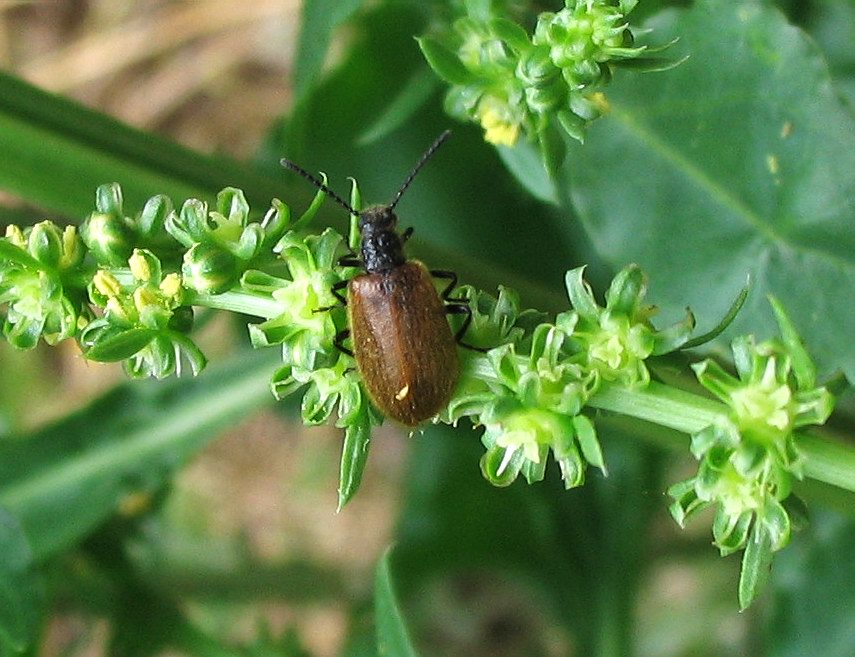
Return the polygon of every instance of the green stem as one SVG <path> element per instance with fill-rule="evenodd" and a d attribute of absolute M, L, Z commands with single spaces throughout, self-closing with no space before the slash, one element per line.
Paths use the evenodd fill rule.
<path fill-rule="evenodd" d="M 727 413 L 727 408 L 724 404 L 654 381 L 644 388 L 633 389 L 606 383 L 602 384 L 597 392 L 588 402 L 589 406 L 630 416 L 690 434 L 696 433 Z"/>
<path fill-rule="evenodd" d="M 215 309 L 229 311 L 269 319 L 279 316 L 284 312 L 283 304 L 277 301 L 270 296 L 263 296 L 241 291 L 231 291 L 216 295 L 199 293 L 186 290 L 184 299 L 185 305 L 200 306 Z"/>
<path fill-rule="evenodd" d="M 855 447 L 818 436 L 811 432 L 801 431 L 796 434 L 798 448 L 805 457 L 804 471 L 806 476 L 850 491 L 855 492 Z"/>

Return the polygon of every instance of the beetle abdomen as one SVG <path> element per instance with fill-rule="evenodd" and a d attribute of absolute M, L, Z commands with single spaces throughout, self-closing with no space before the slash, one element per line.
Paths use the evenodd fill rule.
<path fill-rule="evenodd" d="M 361 274 L 352 279 L 348 288 L 348 313 L 354 354 L 366 389 L 373 402 L 382 413 L 408 426 L 414 426 L 436 414 L 449 400 L 457 383 L 459 366 L 455 340 L 446 318 L 445 309 L 428 271 L 420 262 L 410 260 L 386 273 Z"/>

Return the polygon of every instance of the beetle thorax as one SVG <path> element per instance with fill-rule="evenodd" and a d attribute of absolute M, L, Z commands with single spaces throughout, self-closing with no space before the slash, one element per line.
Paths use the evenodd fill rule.
<path fill-rule="evenodd" d="M 359 222 L 361 234 L 361 250 L 364 267 L 368 273 L 385 273 L 390 271 L 406 262 L 403 249 L 403 242 L 396 229 L 397 217 L 389 206 L 380 206 L 374 208 L 370 208 L 360 214 Z"/>

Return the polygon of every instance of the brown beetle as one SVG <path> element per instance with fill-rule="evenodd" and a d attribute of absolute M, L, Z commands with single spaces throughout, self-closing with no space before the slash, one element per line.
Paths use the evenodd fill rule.
<path fill-rule="evenodd" d="M 390 205 L 372 207 L 359 213 L 318 179 L 290 161 L 283 159 L 282 165 L 302 175 L 358 218 L 361 237 L 361 258 L 352 253 L 339 259 L 340 266 L 361 266 L 365 271 L 349 281 L 342 281 L 333 287 L 333 295 L 346 306 L 350 330 L 338 334 L 336 344 L 343 350 L 350 353 L 341 343 L 350 334 L 357 366 L 372 402 L 384 414 L 408 426 L 414 426 L 438 413 L 451 397 L 460 374 L 456 344 L 471 323 L 471 310 L 466 300 L 449 297 L 458 280 L 454 273 L 440 270 L 430 271 L 419 261 L 405 259 L 403 245 L 412 234 L 412 228 L 398 234 L 395 207 L 418 172 L 451 133 L 446 130 L 427 150 L 402 185 Z M 445 317 L 447 313 L 467 315 L 454 335 Z M 448 283 L 440 293 L 435 288 L 432 277 L 447 279 Z M 346 299 L 341 293 L 347 287 Z"/>

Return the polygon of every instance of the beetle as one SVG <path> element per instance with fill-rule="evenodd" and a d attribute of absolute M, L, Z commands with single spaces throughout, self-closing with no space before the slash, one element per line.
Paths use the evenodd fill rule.
<path fill-rule="evenodd" d="M 457 274 L 443 270 L 428 270 L 421 261 L 405 258 L 404 245 L 414 232 L 411 227 L 399 234 L 395 209 L 402 196 L 420 170 L 451 134 L 446 130 L 427 149 L 388 205 L 380 205 L 358 212 L 320 180 L 289 160 L 282 159 L 281 164 L 306 178 L 357 218 L 361 237 L 360 256 L 351 253 L 340 258 L 339 266 L 361 267 L 364 271 L 351 279 L 334 284 L 332 292 L 336 299 L 347 307 L 348 329 L 336 335 L 336 345 L 345 352 L 352 353 L 370 399 L 383 414 L 407 426 L 415 426 L 437 414 L 450 399 L 459 378 L 457 345 L 471 322 L 471 310 L 466 300 L 449 296 L 457 284 Z M 466 314 L 457 332 L 453 334 L 445 314 Z M 441 292 L 436 289 L 433 277 L 448 281 Z M 342 341 L 350 334 L 353 352 L 343 348 Z"/>

